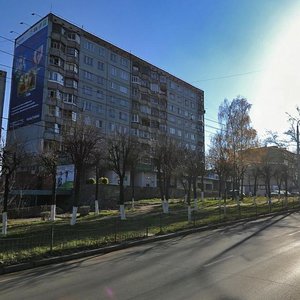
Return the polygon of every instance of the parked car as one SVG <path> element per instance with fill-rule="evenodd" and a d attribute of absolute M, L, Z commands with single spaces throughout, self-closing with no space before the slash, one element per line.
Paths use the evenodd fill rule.
<path fill-rule="evenodd" d="M 243 193 L 241 194 L 239 190 L 229 190 L 228 194 L 228 198 L 231 198 L 235 196 L 238 197 L 242 195 L 244 198 L 245 196 L 245 194 Z"/>
<path fill-rule="evenodd" d="M 291 196 L 291 193 L 287 191 L 287 192 L 284 190 L 280 190 L 280 193 L 279 190 L 275 190 L 271 192 L 271 196 L 279 196 L 277 195 L 283 196 L 288 195 L 286 196 Z"/>

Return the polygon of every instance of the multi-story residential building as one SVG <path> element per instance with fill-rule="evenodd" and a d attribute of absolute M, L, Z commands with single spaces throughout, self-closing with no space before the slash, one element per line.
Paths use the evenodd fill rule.
<path fill-rule="evenodd" d="M 86 124 L 93 125 L 101 129 L 104 134 L 108 135 L 117 131 L 134 135 L 146 143 L 152 139 L 156 139 L 160 133 L 165 133 L 194 149 L 198 149 L 204 157 L 204 92 L 161 69 L 53 14 L 49 14 L 34 25 L 16 39 L 15 44 L 13 76 L 9 115 L 8 139 L 17 138 L 23 141 L 27 149 L 32 152 L 41 152 L 48 148 L 49 141 L 61 140 L 61 129 L 65 122 L 76 122 L 80 114 Z M 146 157 L 144 162 L 140 166 L 136 182 L 139 186 L 156 186 L 156 176 L 153 168 L 149 167 L 149 162 Z M 111 174 L 111 182 L 116 182 L 116 178 Z"/>
<path fill-rule="evenodd" d="M 5 93 L 6 81 L 7 73 L 4 71 L 0 70 L 0 139 L 2 142 L 2 135 L 3 117 L 3 111 L 4 103 Z"/>

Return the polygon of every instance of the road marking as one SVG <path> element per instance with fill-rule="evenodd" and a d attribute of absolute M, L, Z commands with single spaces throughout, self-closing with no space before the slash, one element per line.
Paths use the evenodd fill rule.
<path fill-rule="evenodd" d="M 289 234 L 287 235 L 291 236 L 294 235 L 298 233 L 300 233 L 300 230 Z"/>
<path fill-rule="evenodd" d="M 205 265 L 203 266 L 205 267 L 209 267 L 210 266 L 218 263 L 224 261 L 233 257 L 233 255 L 231 255 L 226 257 L 225 257 L 218 260 L 212 262 Z"/>

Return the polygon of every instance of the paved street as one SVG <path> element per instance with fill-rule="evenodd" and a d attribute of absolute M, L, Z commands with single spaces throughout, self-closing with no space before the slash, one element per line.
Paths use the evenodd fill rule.
<path fill-rule="evenodd" d="M 295 214 L 279 216 L 247 223 L 243 223 L 222 229 L 188 235 L 103 255 L 96 256 L 65 263 L 0 276 L 0 299 L 10 299 L 136 299 L 268 299 L 300 299 L 300 214 Z"/>

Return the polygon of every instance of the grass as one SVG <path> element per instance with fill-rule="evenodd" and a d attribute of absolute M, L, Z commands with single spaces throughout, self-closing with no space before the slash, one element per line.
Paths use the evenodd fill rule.
<path fill-rule="evenodd" d="M 189 228 L 218 223 L 225 221 L 257 216 L 272 212 L 284 210 L 288 208 L 300 207 L 298 199 L 288 198 L 287 208 L 283 199 L 273 199 L 271 208 L 265 198 L 257 198 L 255 206 L 252 198 L 245 198 L 238 207 L 236 201 L 227 199 L 225 216 L 224 211 L 224 200 L 208 199 L 198 201 L 198 211 L 194 211 L 191 223 L 187 219 L 187 205 L 181 200 L 173 199 L 170 203 L 170 211 L 169 215 L 162 215 L 161 199 L 155 199 L 136 201 L 135 209 L 131 209 L 131 204 L 127 203 L 130 208 L 126 211 L 128 218 L 122 222 L 118 216 L 118 211 L 101 211 L 100 216 L 91 213 L 87 216 L 79 218 L 75 226 L 69 226 L 69 218 L 62 216 L 54 222 L 42 221 L 38 219 L 22 220 L 9 220 L 8 235 L 0 238 L 0 264 L 6 265 L 56 255 L 64 254 L 84 249 L 90 249 L 118 243 L 125 241 L 144 238 L 146 235 L 150 236 L 177 231 Z"/>

